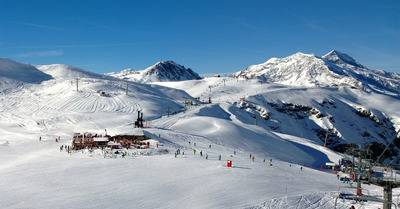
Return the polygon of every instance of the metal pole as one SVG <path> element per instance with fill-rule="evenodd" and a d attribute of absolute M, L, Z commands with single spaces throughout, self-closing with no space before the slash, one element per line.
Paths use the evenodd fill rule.
<path fill-rule="evenodd" d="M 78 84 L 79 78 L 76 78 L 76 87 L 78 93 Z"/>
<path fill-rule="evenodd" d="M 392 197 L 392 189 L 391 184 L 390 182 L 386 182 L 385 186 L 384 184 L 383 197 L 385 202 L 383 204 L 383 209 L 391 209 Z"/>
<path fill-rule="evenodd" d="M 361 173 L 358 173 L 357 182 L 358 180 L 357 185 L 357 191 L 359 191 L 361 197 L 362 193 L 361 188 Z M 361 154 L 361 150 L 359 150 L 359 166 L 358 166 L 361 171 L 362 169 L 362 161 Z"/>

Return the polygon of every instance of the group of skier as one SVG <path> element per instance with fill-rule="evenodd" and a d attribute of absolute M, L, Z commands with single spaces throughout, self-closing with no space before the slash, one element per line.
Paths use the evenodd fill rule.
<path fill-rule="evenodd" d="M 64 150 L 69 153 L 71 152 L 70 147 L 69 145 L 61 145 L 60 148 L 60 152 Z"/>

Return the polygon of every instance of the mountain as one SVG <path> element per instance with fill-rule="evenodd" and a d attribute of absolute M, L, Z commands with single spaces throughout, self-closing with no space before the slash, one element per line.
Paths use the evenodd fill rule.
<path fill-rule="evenodd" d="M 60 79 L 68 79 L 83 78 L 83 77 L 87 78 L 106 79 L 110 79 L 115 80 L 113 77 L 96 73 L 88 71 L 72 66 L 60 64 L 53 64 L 51 65 L 35 65 L 36 68 L 41 71 L 52 76 L 53 78 Z"/>
<path fill-rule="evenodd" d="M 347 144 L 356 143 L 360 146 L 371 142 L 373 155 L 379 155 L 400 125 L 399 98 L 347 86 L 340 86 L 321 88 L 296 87 L 272 83 L 261 83 L 256 79 L 240 79 L 216 77 L 176 82 L 162 82 L 152 85 L 91 73 L 75 67 L 63 65 L 35 66 L 43 73 L 52 75 L 53 79 L 34 84 L 23 83 L 9 91 L 1 91 L 0 104 L 0 181 L 0 208 L 64 208 L 62 202 L 69 197 L 74 197 L 67 204 L 69 208 L 290 208 L 349 208 L 350 200 L 336 201 L 339 193 L 345 189 L 332 172 L 321 172 L 320 168 L 328 161 L 335 162 L 346 156 L 331 149 L 344 149 Z M 98 148 L 67 151 L 62 147 L 70 146 L 74 133 L 88 133 L 117 135 L 131 132 L 139 111 L 144 114 L 145 126 L 141 131 L 153 139 L 149 149 L 126 148 L 115 150 Z M 395 140 L 384 156 L 385 163 L 399 164 L 399 140 Z M 363 191 L 382 198 L 382 188 L 363 184 Z M 362 204 L 365 209 L 381 207 L 369 201 Z M 76 77 L 80 78 L 78 92 L 73 81 Z M 27 74 L 40 79 L 39 74 Z M 227 166 L 227 160 L 233 163 L 232 167 Z M 102 97 L 99 93 L 105 91 L 107 95 Z M 174 156 L 179 148 L 182 154 Z M 355 188 L 345 193 L 355 193 Z M 314 63 L 314 58 L 300 54 L 307 57 Z M 398 191 L 394 190 L 392 195 L 398 195 Z M 322 146 L 327 138 L 327 147 Z M 28 72 L 20 69 L 14 71 Z M 115 197 L 112 202 L 109 197 Z"/>
<path fill-rule="evenodd" d="M 371 70 L 362 65 L 348 55 L 334 50 L 321 57 L 318 57 L 312 54 L 297 53 L 293 55 L 283 58 L 272 58 L 262 64 L 249 66 L 248 68 L 234 74 L 235 77 L 254 78 L 258 78 L 265 81 L 287 85 L 309 87 L 316 87 L 349 86 L 355 88 L 362 88 L 368 91 L 374 91 L 396 96 L 400 95 L 400 75 L 395 73 L 388 73 L 384 71 Z"/>
<path fill-rule="evenodd" d="M 180 81 L 197 79 L 201 79 L 201 77 L 191 69 L 178 64 L 172 61 L 167 61 L 165 62 L 159 62 L 152 66 L 144 70 L 136 71 L 130 69 L 126 69 L 118 73 L 108 73 L 108 75 L 137 82 L 147 83 L 151 82 L 168 81 Z"/>
<path fill-rule="evenodd" d="M 392 96 L 373 92 L 368 92 L 363 89 L 346 86 L 340 86 L 319 88 L 313 87 L 296 87 L 272 83 L 260 83 L 258 79 L 209 78 L 196 81 L 168 82 L 158 84 L 185 90 L 193 97 L 207 102 L 210 97 L 213 103 L 222 104 L 229 106 L 224 108 L 230 117 L 240 121 L 244 124 L 249 125 L 257 123 L 257 126 L 274 133 L 282 133 L 307 139 L 317 144 L 322 145 L 326 142 L 328 148 L 345 153 L 347 147 L 351 144 L 373 144 L 370 150 L 374 151 L 370 157 L 375 160 L 382 152 L 388 142 L 400 128 L 400 113 L 397 108 L 400 104 L 400 99 Z M 383 157 L 400 156 L 400 143 L 396 142 L 396 146 L 391 146 Z M 400 160 L 395 159 L 393 163 L 398 164 Z M 211 86 L 211 91 L 207 89 Z"/>
<path fill-rule="evenodd" d="M 0 59 L 0 77 L 2 80 L 5 79 L 10 79 L 16 81 L 20 81 L 26 83 L 40 83 L 44 81 L 49 80 L 53 78 L 52 76 L 41 71 L 36 68 L 35 66 L 27 64 L 17 62 L 9 59 L 1 58 Z"/>

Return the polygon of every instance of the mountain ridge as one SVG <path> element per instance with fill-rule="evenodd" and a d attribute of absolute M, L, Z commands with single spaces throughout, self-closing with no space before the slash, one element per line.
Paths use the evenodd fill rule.
<path fill-rule="evenodd" d="M 131 69 L 126 69 L 118 73 L 109 73 L 105 74 L 111 76 L 129 80 L 131 81 L 147 83 L 151 82 L 174 81 L 180 81 L 197 79 L 201 79 L 201 77 L 191 69 L 178 64 L 173 61 L 161 61 L 143 70 L 135 71 Z"/>
<path fill-rule="evenodd" d="M 264 63 L 250 66 L 246 69 L 233 74 L 234 77 L 254 78 L 258 78 L 265 81 L 294 86 L 315 87 L 350 86 L 356 88 L 362 88 L 365 90 L 383 93 L 398 97 L 400 94 L 400 75 L 396 73 L 389 73 L 382 70 L 377 71 L 371 70 L 363 66 L 350 56 L 344 53 L 334 50 L 321 57 L 311 54 L 305 54 L 300 52 L 283 58 L 272 58 Z"/>

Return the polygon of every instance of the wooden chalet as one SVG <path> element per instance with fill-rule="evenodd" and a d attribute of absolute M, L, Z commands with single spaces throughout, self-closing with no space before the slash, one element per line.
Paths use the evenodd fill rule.
<path fill-rule="evenodd" d="M 144 148 L 140 145 L 146 145 L 142 142 L 145 140 L 151 139 L 144 134 L 143 130 L 139 128 L 135 128 L 126 133 L 120 134 L 110 137 L 110 141 L 118 142 L 124 147 L 129 147 L 134 146 L 137 148 Z"/>
<path fill-rule="evenodd" d="M 108 142 L 109 142 L 109 136 L 105 135 L 89 133 L 74 133 L 72 144 L 72 148 L 75 149 L 81 149 L 95 147 L 106 147 Z"/>
<path fill-rule="evenodd" d="M 97 148 L 102 148 L 109 147 L 109 142 L 119 143 L 124 147 L 130 148 L 132 145 L 136 148 L 146 148 L 149 144 L 142 142 L 151 138 L 144 134 L 143 130 L 139 128 L 135 128 L 126 133 L 114 135 L 114 136 L 105 135 L 89 133 L 74 133 L 72 144 L 72 149 L 83 149 L 96 147 Z"/>

